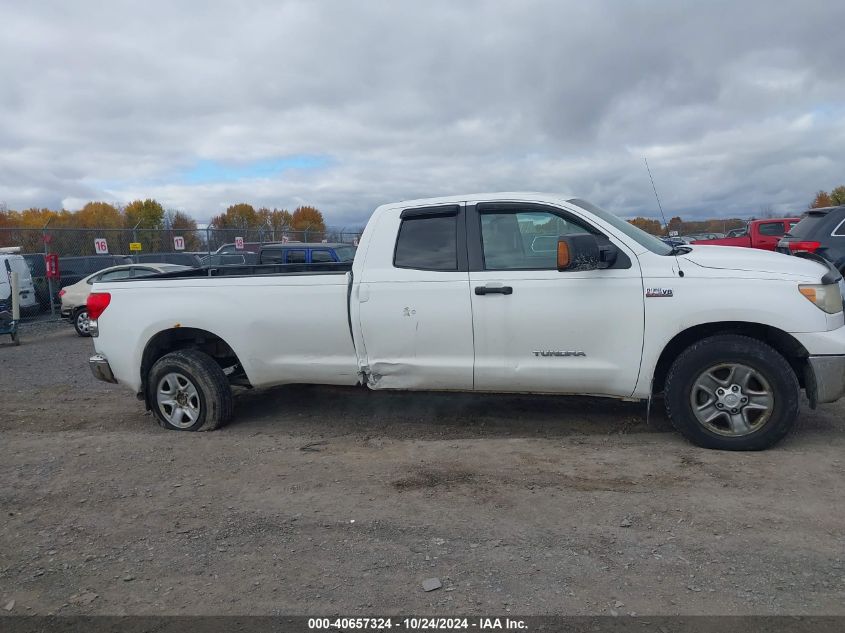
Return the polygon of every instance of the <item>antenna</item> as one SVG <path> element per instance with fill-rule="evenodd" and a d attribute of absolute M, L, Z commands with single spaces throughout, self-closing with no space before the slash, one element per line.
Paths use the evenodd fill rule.
<path fill-rule="evenodd" d="M 667 226 L 668 231 L 668 223 L 664 214 L 662 207 L 656 188 L 652 174 L 646 157 L 644 157 L 644 161 L 646 166 L 659 208 L 665 226 Z"/>
<path fill-rule="evenodd" d="M 651 171 L 646 157 L 644 155 L 644 160 L 655 195 L 664 224 L 667 228 L 668 233 L 668 223 L 659 198 Z M 680 266 L 680 262 L 677 256 L 677 251 L 675 246 L 672 246 L 672 253 L 675 257 L 676 263 L 678 266 L 678 275 L 681 277 L 685 276 Z"/>

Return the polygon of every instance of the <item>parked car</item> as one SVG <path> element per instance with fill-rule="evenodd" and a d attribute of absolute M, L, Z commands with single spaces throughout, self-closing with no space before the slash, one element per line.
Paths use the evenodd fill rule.
<path fill-rule="evenodd" d="M 740 237 L 748 232 L 748 226 L 743 226 L 745 227 L 741 227 L 729 230 L 726 235 L 726 237 Z"/>
<path fill-rule="evenodd" d="M 368 223 L 350 271 L 323 264 L 277 264 L 278 273 L 253 275 L 241 267 L 220 267 L 214 276 L 201 268 L 162 275 L 153 281 L 98 281 L 87 302 L 95 351 L 89 363 L 96 378 L 124 385 L 144 400 L 164 428 L 179 430 L 215 429 L 232 414 L 231 384 L 261 387 L 291 383 L 365 385 L 371 389 L 583 394 L 647 400 L 663 392 L 672 424 L 693 442 L 705 447 L 738 450 L 762 449 L 779 441 L 793 426 L 799 414 L 801 387 L 812 405 L 839 400 L 845 390 L 845 320 L 838 285 L 840 274 L 828 264 L 759 251 L 698 246 L 674 248 L 608 212 L 582 200 L 535 194 L 489 194 L 401 202 L 377 208 Z M 532 248 L 540 236 L 555 244 L 555 248 Z"/>
<path fill-rule="evenodd" d="M 798 252 L 805 252 L 814 253 L 823 257 L 834 264 L 840 272 L 845 271 L 845 205 L 841 206 L 813 209 L 806 212 L 802 217 L 778 243 L 776 251 L 787 254 L 794 254 Z"/>
<path fill-rule="evenodd" d="M 164 253 L 148 253 L 133 255 L 132 260 L 136 263 L 164 263 L 173 264 L 191 267 L 199 267 L 202 265 L 201 260 L 204 254 L 200 254 L 187 252 L 168 252 Z"/>
<path fill-rule="evenodd" d="M 19 291 L 19 305 L 22 311 L 28 311 L 37 307 L 37 300 L 30 270 L 24 257 L 20 254 L 0 251 L 0 305 L 7 306 L 5 309 L 11 310 L 12 297 L 11 278 L 11 272 L 18 273 Z"/>
<path fill-rule="evenodd" d="M 800 218 L 780 218 L 778 219 L 756 220 L 750 221 L 744 232 L 734 237 L 700 240 L 696 240 L 691 243 L 695 244 L 718 246 L 735 246 L 774 251 L 780 238 L 798 222 Z"/>
<path fill-rule="evenodd" d="M 56 293 L 62 288 L 76 283 L 94 273 L 109 267 L 132 263 L 131 257 L 123 255 L 97 255 L 93 256 L 68 256 L 59 258 L 59 270 L 60 278 L 54 286 Z"/>
<path fill-rule="evenodd" d="M 234 265 L 241 264 L 253 265 L 258 263 L 258 254 L 253 252 L 245 251 L 240 251 L 236 253 L 211 254 L 201 258 L 200 265 L 204 267 L 215 266 Z"/>
<path fill-rule="evenodd" d="M 286 264 L 352 262 L 355 255 L 356 247 L 348 244 L 340 243 L 286 243 L 282 244 L 272 244 L 262 246 L 259 252 L 259 264 Z"/>
<path fill-rule="evenodd" d="M 61 316 L 71 322 L 79 336 L 89 336 L 89 318 L 86 303 L 94 283 L 100 281 L 111 281 L 125 279 L 137 279 L 166 272 L 171 272 L 191 269 L 191 267 L 172 264 L 156 263 L 136 264 L 113 266 L 89 275 L 74 284 L 62 288 L 59 293 L 61 301 Z"/>

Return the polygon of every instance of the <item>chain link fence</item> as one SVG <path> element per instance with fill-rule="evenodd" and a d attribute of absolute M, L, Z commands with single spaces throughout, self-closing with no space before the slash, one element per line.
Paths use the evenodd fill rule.
<path fill-rule="evenodd" d="M 257 252 L 262 244 L 275 243 L 340 243 L 357 245 L 362 231 L 343 228 L 328 228 L 324 230 L 297 230 L 285 228 L 275 229 L 264 227 L 244 229 L 223 229 L 209 228 L 193 230 L 165 229 L 126 229 L 52 228 L 43 229 L 23 228 L 0 228 L 0 248 L 8 247 L 19 248 L 19 253 L 24 256 L 30 269 L 38 305 L 25 311 L 29 317 L 40 312 L 55 312 L 60 301 L 58 294 L 61 288 L 79 281 L 86 276 L 110 266 L 126 263 L 155 262 L 185 264 L 195 266 L 202 265 L 203 258 L 219 251 L 242 252 L 236 248 L 236 238 L 243 238 L 243 252 Z M 45 256 L 48 252 L 59 255 L 60 280 L 47 280 Z"/>

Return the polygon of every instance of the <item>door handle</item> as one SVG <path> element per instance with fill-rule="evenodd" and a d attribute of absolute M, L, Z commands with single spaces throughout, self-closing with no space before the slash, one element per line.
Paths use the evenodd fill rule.
<path fill-rule="evenodd" d="M 496 294 L 511 295 L 513 292 L 513 288 L 509 286 L 492 287 L 486 286 L 476 286 L 474 290 L 475 294 L 478 295 Z"/>

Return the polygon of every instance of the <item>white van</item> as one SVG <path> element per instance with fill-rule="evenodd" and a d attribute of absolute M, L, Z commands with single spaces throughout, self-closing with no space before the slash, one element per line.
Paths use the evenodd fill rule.
<path fill-rule="evenodd" d="M 20 295 L 20 309 L 34 308 L 37 304 L 31 272 L 24 257 L 18 254 L 9 254 L 0 250 L 0 305 L 6 305 L 11 311 L 11 272 L 18 272 Z"/>

